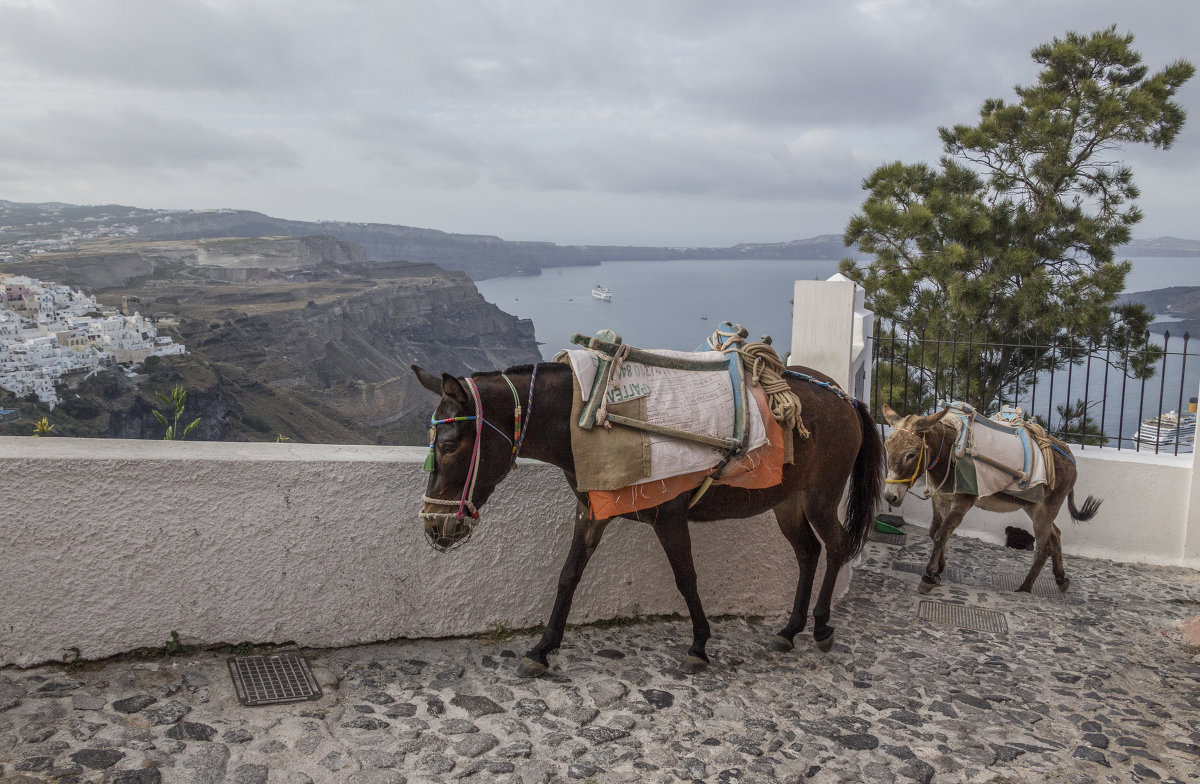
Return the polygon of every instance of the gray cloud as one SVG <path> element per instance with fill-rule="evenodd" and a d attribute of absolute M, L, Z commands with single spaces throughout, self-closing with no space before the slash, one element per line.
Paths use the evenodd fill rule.
<path fill-rule="evenodd" d="M 752 242 L 747 226 L 774 240 L 840 230 L 861 201 L 860 181 L 874 166 L 889 160 L 934 160 L 939 153 L 936 126 L 973 121 L 984 98 L 1012 96 L 1012 86 L 1037 77 L 1028 51 L 1071 28 L 1087 32 L 1113 24 L 1132 32 L 1152 69 L 1180 56 L 1196 60 L 1200 5 L 1189 0 L 964 0 L 860 0 L 836 4 L 814 0 L 662 0 L 612 0 L 603 4 L 474 0 L 451 3 L 296 0 L 208 0 L 204 2 L 53 0 L 0 0 L 0 198 L 122 200 L 142 206 L 242 206 L 288 217 L 379 220 L 537 239 L 536 214 L 559 216 L 543 237 L 582 242 L 620 234 L 687 244 L 689 234 Z M 1200 164 L 1200 118 L 1194 117 L 1172 152 L 1128 151 L 1143 193 L 1146 225 L 1187 235 L 1197 205 L 1190 185 Z M 1200 84 L 1185 89 L 1184 106 L 1200 106 Z"/>
<path fill-rule="evenodd" d="M 119 109 L 102 116 L 52 109 L 40 121 L 0 131 L 0 149 L 9 161 L 53 169 L 91 167 L 131 170 L 174 168 L 195 170 L 215 164 L 230 164 L 253 169 L 299 166 L 299 158 L 292 149 L 260 132 L 237 134 L 205 126 L 199 122 L 159 117 L 138 109 Z"/>

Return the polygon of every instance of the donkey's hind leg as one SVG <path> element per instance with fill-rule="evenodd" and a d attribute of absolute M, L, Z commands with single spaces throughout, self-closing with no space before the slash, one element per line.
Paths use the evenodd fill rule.
<path fill-rule="evenodd" d="M 1066 591 L 1071 583 L 1065 574 L 1061 549 L 1061 534 L 1054 520 L 1063 500 L 1061 496 L 1054 498 L 1048 498 L 1040 504 L 1026 510 L 1033 523 L 1036 545 L 1034 559 L 1029 572 L 1023 582 L 1016 590 L 1020 592 L 1030 592 L 1048 556 L 1051 560 L 1053 573 L 1060 591 Z"/>
<path fill-rule="evenodd" d="M 687 519 L 686 506 L 681 506 L 678 513 L 660 514 L 653 527 L 673 570 L 676 585 L 686 603 L 693 625 L 693 641 L 681 666 L 685 672 L 695 673 L 707 668 L 709 661 L 705 648 L 710 635 L 710 627 L 703 610 L 697 587 L 697 578 L 692 557 L 690 534 Z"/>
<path fill-rule="evenodd" d="M 788 651 L 794 649 L 794 636 L 805 628 L 809 612 L 814 576 L 821 548 L 820 540 L 815 536 L 804 514 L 800 496 L 794 496 L 774 508 L 776 518 L 781 531 L 792 547 L 797 560 L 799 575 L 792 611 L 787 624 L 771 641 L 770 648 L 776 651 Z"/>
<path fill-rule="evenodd" d="M 558 648 L 561 643 L 576 588 L 587 564 L 598 545 L 609 520 L 596 520 L 591 517 L 586 502 L 582 501 L 577 504 L 575 528 L 568 555 L 560 573 L 556 597 L 552 612 L 542 636 L 537 644 L 528 651 L 518 667 L 518 674 L 523 677 L 536 677 L 545 673 L 549 666 L 547 655 Z"/>
<path fill-rule="evenodd" d="M 831 605 L 838 575 L 847 560 L 851 545 L 848 540 L 848 534 L 842 526 L 837 513 L 838 496 L 827 496 L 819 501 L 812 499 L 805 505 L 805 515 L 825 549 L 825 569 L 816 604 L 813 610 L 813 636 L 818 648 L 823 651 L 830 651 L 834 641 L 834 627 L 830 626 Z"/>

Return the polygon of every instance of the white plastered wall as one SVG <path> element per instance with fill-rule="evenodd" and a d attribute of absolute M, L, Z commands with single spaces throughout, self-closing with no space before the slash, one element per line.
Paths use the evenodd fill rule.
<path fill-rule="evenodd" d="M 1189 498 L 1193 475 L 1193 455 L 1152 455 L 1112 449 L 1074 449 L 1079 475 L 1074 491 L 1077 509 L 1089 494 L 1104 501 L 1092 521 L 1073 523 L 1065 504 L 1057 519 L 1065 554 L 1162 565 L 1178 565 L 1200 568 L 1200 554 L 1187 548 L 1189 524 Z M 974 537 L 995 543 L 1004 543 L 1006 526 L 1016 526 L 1032 532 L 1030 518 L 1022 511 L 999 513 L 973 509 L 968 511 L 954 536 Z M 899 511 L 907 522 L 927 528 L 932 520 L 932 503 L 908 492 Z M 953 537 L 948 546 L 947 561 L 953 564 L 953 550 L 957 546 Z M 926 490 L 923 478 L 913 488 L 918 494 Z"/>
<path fill-rule="evenodd" d="M 167 642 L 171 632 L 202 643 L 295 642 L 304 646 L 340 646 L 398 638 L 429 638 L 535 626 L 546 621 L 571 533 L 575 503 L 559 470 L 524 459 L 485 507 L 474 539 L 451 553 L 435 553 L 425 542 L 417 516 L 426 476 L 420 469 L 426 451 L 421 448 L 0 437 L 0 486 L 7 488 L 7 509 L 0 530 L 0 665 L 29 665 L 77 654 L 92 659 Z M 797 566 L 770 513 L 746 520 L 692 525 L 694 553 L 705 610 L 710 614 L 756 614 L 786 620 L 796 588 Z M 572 624 L 610 618 L 687 612 L 657 540 L 647 525 L 615 520 L 584 575 L 570 618 Z"/>

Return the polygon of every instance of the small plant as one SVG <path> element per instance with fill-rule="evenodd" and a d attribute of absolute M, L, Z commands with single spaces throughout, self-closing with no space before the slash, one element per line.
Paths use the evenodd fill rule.
<path fill-rule="evenodd" d="M 33 437 L 50 436 L 55 426 L 49 422 L 47 417 L 43 417 L 42 419 L 34 424 L 34 430 L 32 434 Z"/>
<path fill-rule="evenodd" d="M 197 650 L 197 646 L 183 644 L 180 639 L 177 631 L 172 630 L 170 634 L 170 638 L 165 644 L 164 648 L 165 656 L 182 655 L 189 655 L 194 654 Z"/>
<path fill-rule="evenodd" d="M 495 645 L 511 639 L 516 635 L 515 631 L 505 623 L 497 622 L 493 629 L 480 635 L 479 639 L 481 643 L 486 646 Z"/>
<path fill-rule="evenodd" d="M 64 663 L 70 669 L 77 669 L 82 667 L 88 663 L 87 659 L 83 657 L 80 649 L 75 646 L 68 648 L 64 656 Z"/>
<path fill-rule="evenodd" d="M 153 411 L 154 416 L 165 429 L 164 440 L 182 440 L 194 430 L 199 423 L 201 418 L 197 418 L 185 426 L 182 432 L 179 431 L 179 421 L 184 412 L 187 395 L 186 389 L 180 385 L 176 385 L 171 391 L 169 396 L 161 393 L 156 393 L 158 398 L 173 410 L 173 419 L 169 421 L 167 417 L 157 410 Z"/>
<path fill-rule="evenodd" d="M 277 434 L 276 443 L 282 443 L 289 442 L 293 439 L 281 433 Z"/>

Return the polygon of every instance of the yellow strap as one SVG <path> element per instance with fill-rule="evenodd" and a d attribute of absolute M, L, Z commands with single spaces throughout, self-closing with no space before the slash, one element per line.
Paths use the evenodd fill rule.
<path fill-rule="evenodd" d="M 911 488 L 917 480 L 921 472 L 921 465 L 925 456 L 926 448 L 926 443 L 923 436 L 919 436 L 921 445 L 915 470 L 912 476 L 908 479 L 886 479 L 884 483 L 904 483 Z"/>

